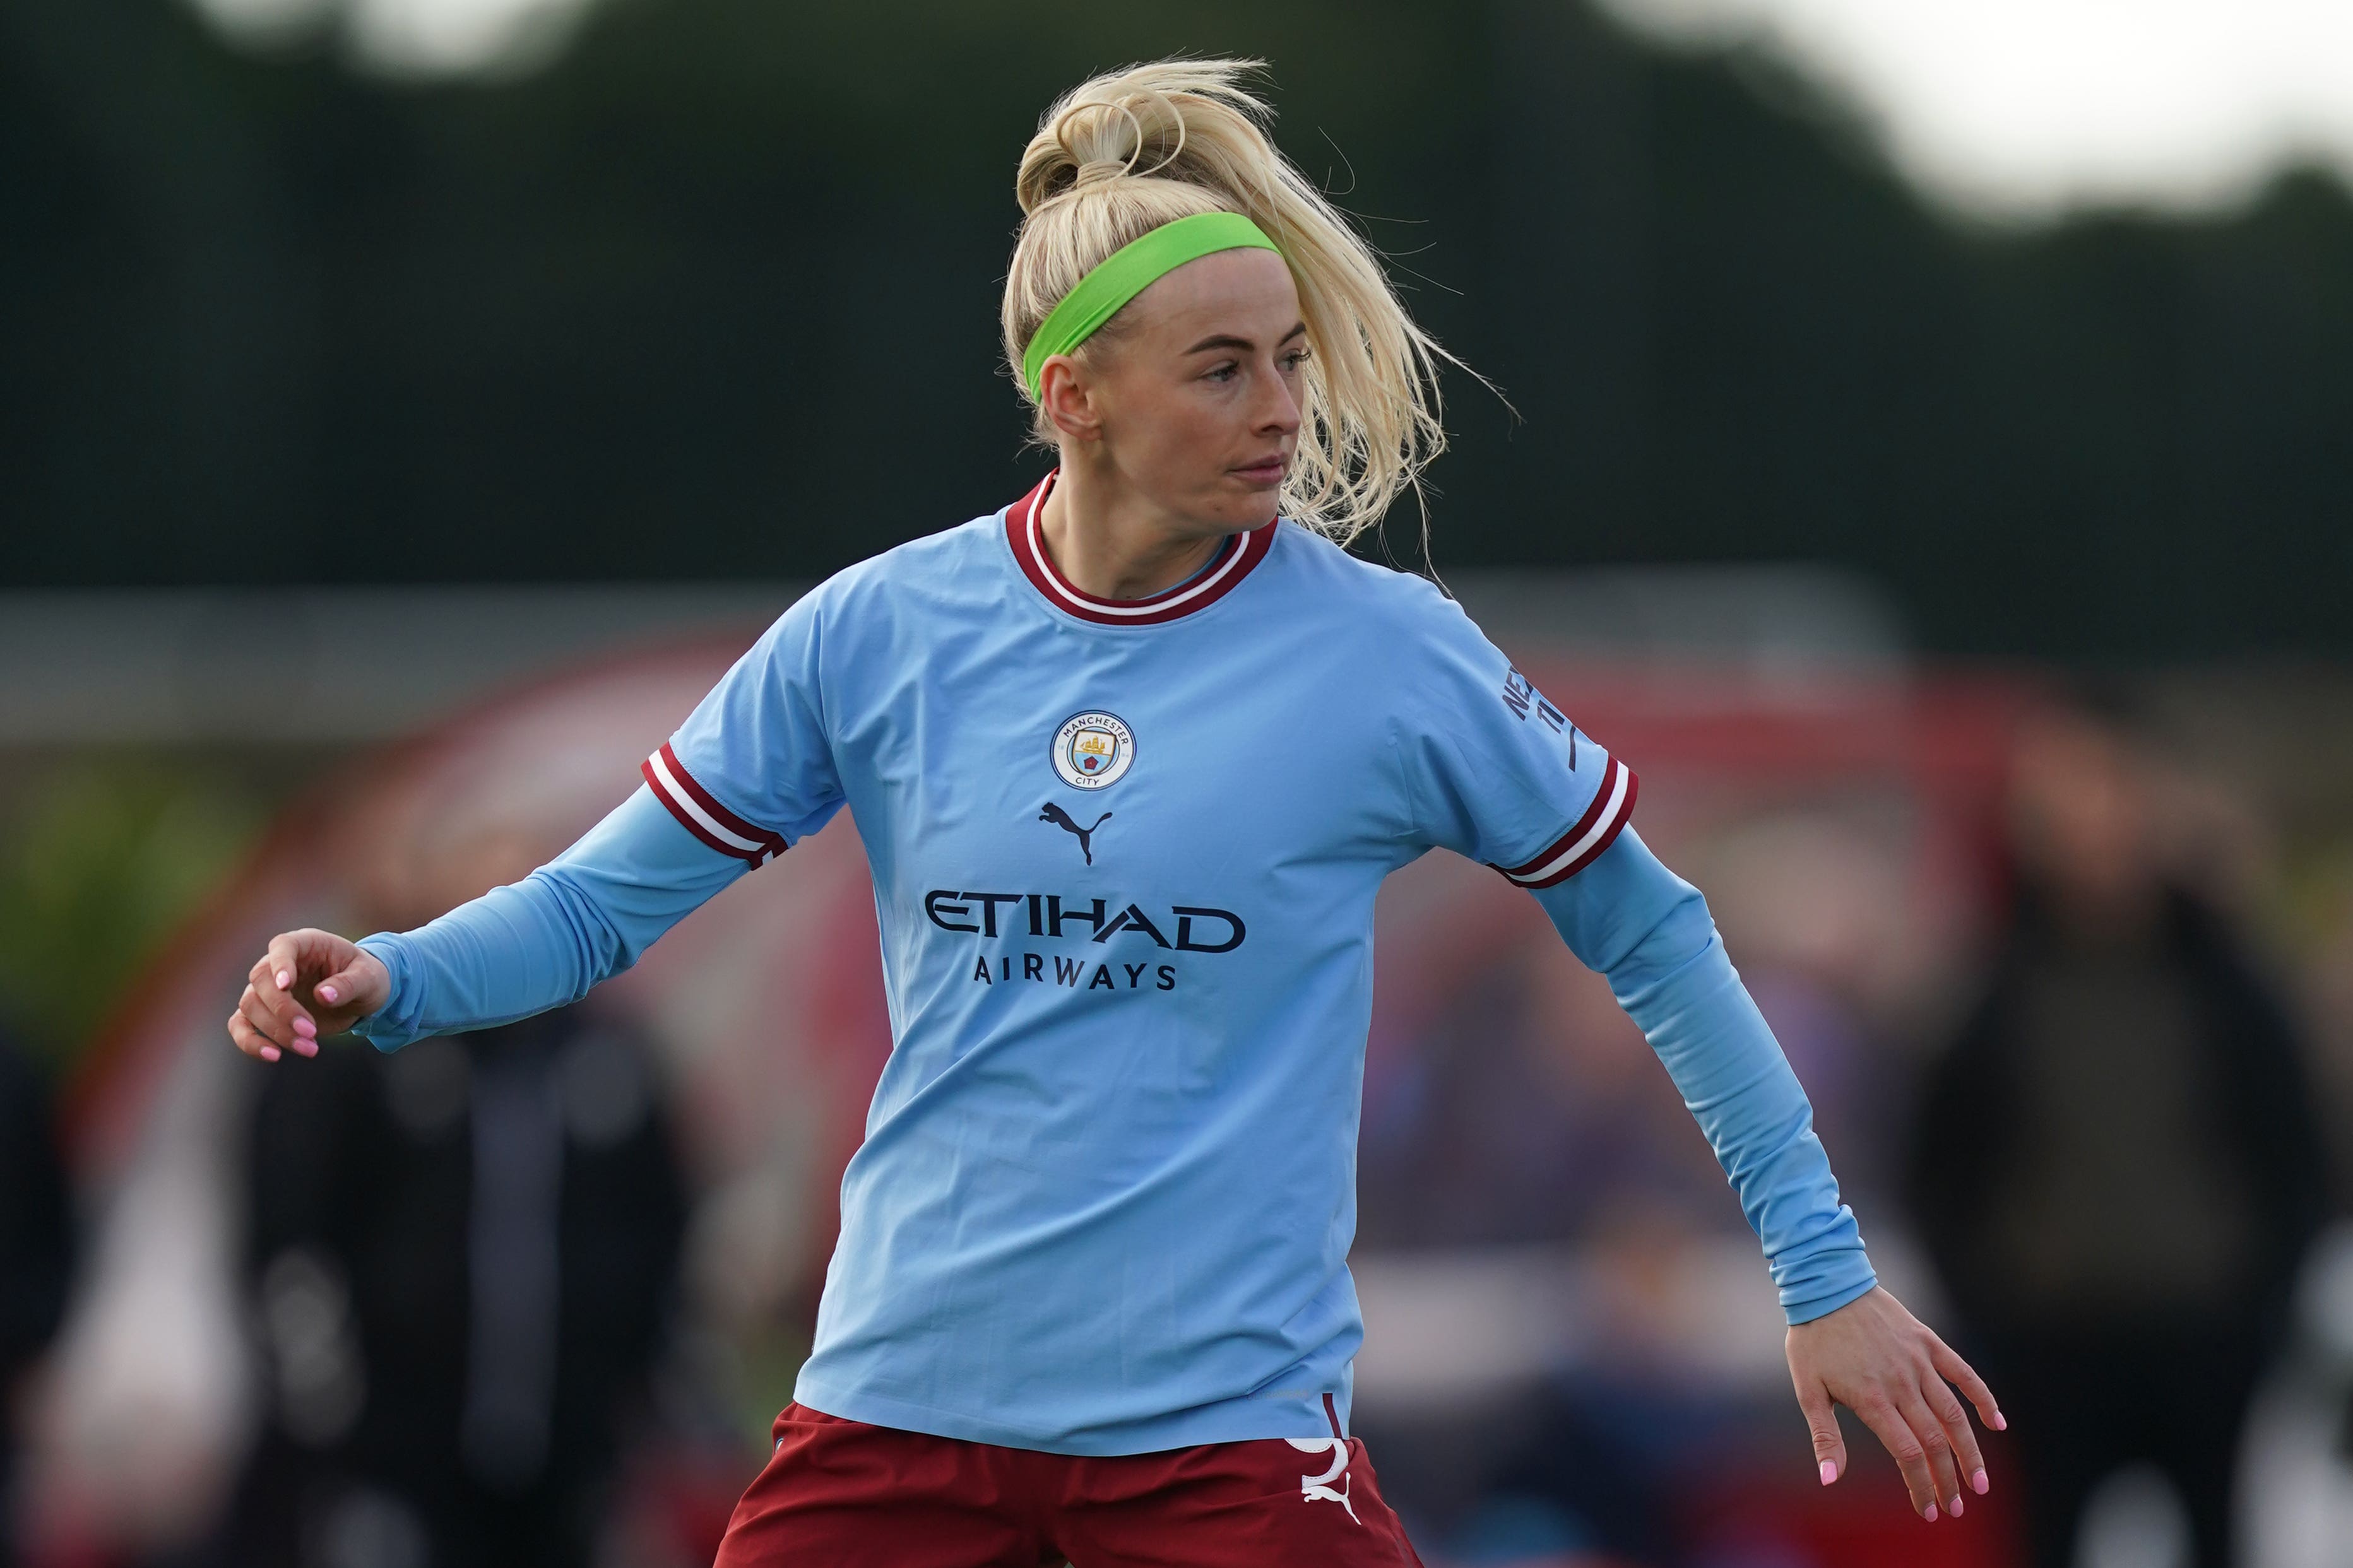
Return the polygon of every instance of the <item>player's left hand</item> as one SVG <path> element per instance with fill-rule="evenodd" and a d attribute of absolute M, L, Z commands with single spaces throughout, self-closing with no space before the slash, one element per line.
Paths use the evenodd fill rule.
<path fill-rule="evenodd" d="M 1975 1371 L 1884 1289 L 1876 1288 L 1844 1307 L 1788 1330 L 1787 1354 L 1799 1404 L 1811 1429 L 1822 1484 L 1829 1485 L 1845 1472 L 1848 1460 L 1832 1402 L 1852 1409 L 1885 1446 L 1904 1473 L 1915 1511 L 1933 1522 L 1941 1509 L 1957 1517 L 1964 1511 L 1962 1483 L 1980 1495 L 1990 1486 L 1966 1408 L 1952 1389 L 1957 1384 L 1991 1430 L 2007 1428 L 1992 1394 Z"/>

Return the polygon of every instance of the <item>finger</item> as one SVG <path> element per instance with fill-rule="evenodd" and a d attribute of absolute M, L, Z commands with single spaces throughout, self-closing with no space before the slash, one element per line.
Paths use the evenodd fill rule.
<path fill-rule="evenodd" d="M 1934 1500 L 1957 1517 L 1963 1511 L 1961 1483 L 1950 1438 L 1916 1388 L 1898 1399 L 1898 1410 L 1926 1452 L 1935 1489 Z"/>
<path fill-rule="evenodd" d="M 300 975 L 301 947 L 294 933 L 280 933 L 269 943 L 264 960 L 273 985 L 279 992 L 290 994 Z"/>
<path fill-rule="evenodd" d="M 290 1043 L 292 1033 L 316 1037 L 316 1021 L 293 993 L 301 982 L 301 949 L 293 933 L 284 933 L 273 939 L 267 952 L 250 973 L 249 987 L 263 1007 L 286 1028 L 265 1030 L 282 1044 Z"/>
<path fill-rule="evenodd" d="M 1924 1447 L 1884 1394 L 1874 1394 L 1854 1406 L 1857 1414 L 1872 1430 L 1896 1462 L 1904 1477 L 1914 1511 L 1933 1521 L 1936 1516 L 1936 1489 Z"/>
<path fill-rule="evenodd" d="M 259 1059 L 274 1062 L 281 1058 L 280 1049 L 254 1028 L 240 1007 L 229 1016 L 228 1031 L 233 1041 L 240 1050 Z"/>
<path fill-rule="evenodd" d="M 1847 1458 L 1841 1433 L 1836 1418 L 1834 1405 L 1825 1387 L 1811 1379 L 1798 1388 L 1799 1402 L 1808 1423 L 1821 1485 L 1829 1486 L 1845 1472 Z"/>
<path fill-rule="evenodd" d="M 262 996 L 257 984 L 249 984 L 240 996 L 238 1009 L 253 1030 L 272 1045 L 282 1047 L 290 1042 L 291 1030 Z"/>
<path fill-rule="evenodd" d="M 357 1005 L 367 981 L 365 953 L 356 954 L 350 965 L 323 979 L 313 990 L 320 1002 L 337 1008 Z"/>
<path fill-rule="evenodd" d="M 316 1037 L 300 1033 L 280 1010 L 271 1007 L 262 998 L 254 985 L 248 985 L 240 999 L 239 1011 L 256 1032 L 274 1047 L 292 1049 L 304 1056 L 316 1055 Z"/>
<path fill-rule="evenodd" d="M 1968 1410 L 1944 1380 L 1931 1370 L 1922 1383 L 1922 1394 L 1929 1410 L 1942 1426 L 1951 1443 L 1957 1473 L 1966 1479 L 1969 1489 L 1982 1496 L 1990 1487 L 1978 1443 L 1968 1418 Z"/>
<path fill-rule="evenodd" d="M 2007 1423 L 1990 1389 L 1970 1365 L 1941 1341 L 1931 1338 L 1931 1363 L 1939 1374 L 1958 1387 L 1978 1412 L 1979 1418 L 1992 1430 L 2006 1431 Z"/>

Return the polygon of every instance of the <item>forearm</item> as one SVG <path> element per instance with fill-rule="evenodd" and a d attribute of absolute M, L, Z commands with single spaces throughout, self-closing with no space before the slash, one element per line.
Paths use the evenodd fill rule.
<path fill-rule="evenodd" d="M 359 945 L 384 963 L 392 981 L 389 1002 L 353 1029 L 386 1052 L 425 1036 L 490 1027 L 579 1000 L 598 982 L 630 966 L 669 928 L 745 871 L 744 861 L 709 849 L 684 830 L 642 786 L 565 854 L 520 882 L 492 890 L 412 932 L 368 936 Z"/>
<path fill-rule="evenodd" d="M 1536 895 L 1572 951 L 1608 979 L 1620 1005 L 1642 1029 L 1706 1137 L 1764 1250 L 1787 1317 L 1792 1324 L 1822 1315 L 1867 1292 L 1876 1281 L 1852 1212 L 1841 1200 L 1826 1153 L 1813 1130 L 1810 1104 L 1770 1030 L 1734 971 L 1699 892 L 1666 869 L 1630 829 L 1578 877 Z"/>

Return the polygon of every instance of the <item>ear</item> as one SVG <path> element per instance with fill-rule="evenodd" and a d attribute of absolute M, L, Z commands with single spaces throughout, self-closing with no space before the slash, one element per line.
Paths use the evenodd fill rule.
<path fill-rule="evenodd" d="M 1039 403 L 1058 433 L 1075 440 L 1091 441 L 1101 439 L 1102 421 L 1088 373 L 1069 355 L 1057 354 L 1049 357 L 1040 368 Z"/>

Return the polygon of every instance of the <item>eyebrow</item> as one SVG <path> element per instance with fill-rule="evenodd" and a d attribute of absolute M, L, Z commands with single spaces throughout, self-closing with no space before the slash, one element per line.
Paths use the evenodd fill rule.
<path fill-rule="evenodd" d="M 1229 334 L 1216 334 L 1200 341 L 1187 350 L 1187 353 L 1196 353 L 1213 349 L 1224 349 L 1247 352 L 1255 346 L 1250 341 Z M 1306 329 L 1303 320 L 1282 337 L 1277 346 L 1304 333 Z"/>

